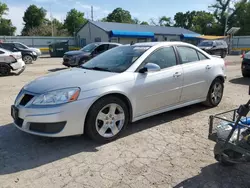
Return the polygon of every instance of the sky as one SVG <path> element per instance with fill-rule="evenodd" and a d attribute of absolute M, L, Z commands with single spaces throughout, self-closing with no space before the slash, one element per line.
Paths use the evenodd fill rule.
<path fill-rule="evenodd" d="M 111 12 L 116 8 L 120 7 L 130 12 L 133 18 L 137 18 L 142 21 L 149 21 L 151 18 L 156 19 L 161 16 L 174 17 L 176 12 L 183 12 L 195 10 L 204 10 L 208 11 L 208 6 L 215 2 L 215 0 L 122 0 L 59 0 L 2 0 L 0 1 L 7 4 L 9 8 L 9 14 L 4 16 L 12 20 L 13 25 L 17 27 L 17 31 L 16 34 L 20 34 L 23 27 L 23 22 L 22 18 L 26 9 L 29 5 L 34 4 L 39 7 L 42 7 L 47 10 L 47 18 L 50 18 L 50 14 L 52 14 L 52 17 L 56 18 L 62 22 L 65 18 L 67 13 L 70 9 L 75 8 L 80 11 L 85 13 L 85 17 L 90 20 L 91 16 L 91 6 L 93 6 L 94 12 L 94 20 L 97 20 L 107 16 Z"/>

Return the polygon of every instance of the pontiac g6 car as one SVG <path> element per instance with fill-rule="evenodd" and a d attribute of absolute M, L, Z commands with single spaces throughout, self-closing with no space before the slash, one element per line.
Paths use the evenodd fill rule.
<path fill-rule="evenodd" d="M 197 103 L 203 103 L 212 107 L 217 106 L 221 101 L 223 94 L 225 74 L 225 68 L 224 59 L 213 57 L 196 47 L 192 45 L 180 42 L 165 42 L 153 43 L 141 43 L 116 47 L 92 59 L 80 67 L 55 73 L 39 78 L 24 86 L 17 96 L 14 104 L 11 108 L 12 115 L 16 127 L 25 132 L 41 136 L 58 137 L 83 134 L 84 132 L 93 139 L 102 142 L 113 140 L 119 136 L 129 122 L 133 122 L 151 116 L 168 111 Z"/>

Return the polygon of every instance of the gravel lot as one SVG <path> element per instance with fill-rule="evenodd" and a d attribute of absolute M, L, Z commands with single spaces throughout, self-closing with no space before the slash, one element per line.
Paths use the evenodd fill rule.
<path fill-rule="evenodd" d="M 131 124 L 120 139 L 105 145 L 98 145 L 83 136 L 53 139 L 34 136 L 19 131 L 11 124 L 10 107 L 22 86 L 33 79 L 53 71 L 63 69 L 60 58 L 41 58 L 32 65 L 28 65 L 26 70 L 19 76 L 0 77 L 0 187 L 23 187 L 27 188 L 54 187 L 77 187 L 104 188 L 108 187 L 131 188 L 140 188 L 155 187 L 159 188 L 178 187 L 205 187 L 235 187 L 239 188 L 250 187 L 250 165 L 238 165 L 234 167 L 226 168 L 217 164 L 213 157 L 213 151 L 214 143 L 207 139 L 208 129 L 208 116 L 214 114 L 229 110 L 248 100 L 248 87 L 250 79 L 242 79 L 240 70 L 239 57 L 227 57 L 228 62 L 227 71 L 228 78 L 225 84 L 225 91 L 223 101 L 217 108 L 209 109 L 201 105 L 195 105 L 159 115 Z"/>

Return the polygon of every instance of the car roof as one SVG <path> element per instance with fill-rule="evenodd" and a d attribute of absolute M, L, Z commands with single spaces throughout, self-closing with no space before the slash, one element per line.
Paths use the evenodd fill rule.
<path fill-rule="evenodd" d="M 167 45 L 171 46 L 175 45 L 179 45 L 192 46 L 191 44 L 183 42 L 177 41 L 175 42 L 171 41 L 167 41 L 165 42 L 148 42 L 136 43 L 132 45 L 135 46 L 151 46 L 149 47 L 158 46 L 163 46 Z"/>
<path fill-rule="evenodd" d="M 123 44 L 111 42 L 95 42 L 92 44 L 99 44 L 97 45 L 107 44 L 111 44 L 121 46 Z"/>
<path fill-rule="evenodd" d="M 10 53 L 12 52 L 3 48 L 0 48 L 0 51 L 2 51 L 6 53 Z"/>

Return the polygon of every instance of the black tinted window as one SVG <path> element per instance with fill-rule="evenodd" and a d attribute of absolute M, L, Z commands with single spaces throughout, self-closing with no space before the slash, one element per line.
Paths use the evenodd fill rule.
<path fill-rule="evenodd" d="M 115 47 L 117 47 L 117 45 L 113 44 L 109 44 L 109 49 L 111 49 Z"/>
<path fill-rule="evenodd" d="M 2 43 L 2 45 L 1 43 L 2 47 L 8 50 L 13 51 L 13 45 L 12 44 Z"/>
<path fill-rule="evenodd" d="M 4 54 L 4 52 L 0 50 L 0 54 Z"/>
<path fill-rule="evenodd" d="M 95 50 L 96 53 L 101 53 L 107 50 L 108 50 L 108 46 L 110 46 L 108 44 L 105 44 L 98 46 Z"/>
<path fill-rule="evenodd" d="M 166 48 L 162 48 L 154 52 L 146 59 L 145 64 L 148 63 L 153 63 L 159 65 L 161 69 L 167 68 L 173 66 L 175 66 L 177 62 L 176 63 L 176 58 L 175 53 L 173 47 L 164 47 Z"/>
<path fill-rule="evenodd" d="M 206 56 L 201 53 L 197 51 L 199 58 L 199 60 L 204 60 L 208 59 Z"/>
<path fill-rule="evenodd" d="M 197 53 L 195 49 L 189 47 L 185 47 L 181 46 L 182 47 L 178 47 L 178 51 L 180 55 L 181 59 L 181 61 L 183 64 L 186 63 L 192 62 L 199 61 L 199 59 Z"/>

